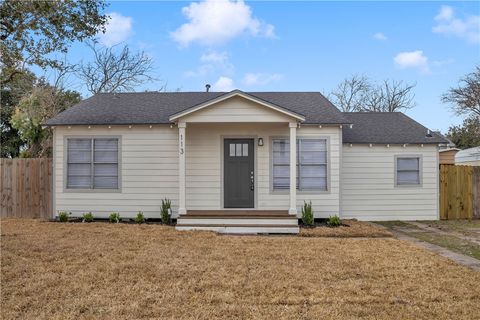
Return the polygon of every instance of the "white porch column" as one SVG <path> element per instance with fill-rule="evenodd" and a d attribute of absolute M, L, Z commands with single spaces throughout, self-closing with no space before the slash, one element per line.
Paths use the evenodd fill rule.
<path fill-rule="evenodd" d="M 186 122 L 178 122 L 179 136 L 179 169 L 178 173 L 179 177 L 179 205 L 178 214 L 186 214 L 186 196 L 185 179 L 185 175 L 186 169 L 185 171 L 186 163 L 185 157 L 186 147 Z"/>
<path fill-rule="evenodd" d="M 297 161 L 296 152 L 296 132 L 297 124 L 298 123 L 294 122 L 289 123 L 290 133 L 290 203 L 289 214 L 293 215 L 297 215 L 296 200 L 296 159 Z"/>

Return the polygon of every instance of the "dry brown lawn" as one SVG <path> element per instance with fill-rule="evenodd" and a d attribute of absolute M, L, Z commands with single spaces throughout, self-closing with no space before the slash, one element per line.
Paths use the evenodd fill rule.
<path fill-rule="evenodd" d="M 307 237 L 340 237 L 344 238 L 355 237 L 367 237 L 371 238 L 384 237 L 392 237 L 393 235 L 391 232 L 385 229 L 366 222 L 364 222 L 353 220 L 345 220 L 347 219 L 341 221 L 343 226 L 335 227 L 329 227 L 325 225 L 321 225 L 314 228 L 301 228 L 300 236 Z"/>
<path fill-rule="evenodd" d="M 154 318 L 211 319 L 320 319 L 480 319 L 480 274 L 408 243 L 391 238 L 328 238 L 285 236 L 222 236 L 205 232 L 177 232 L 172 228 L 155 225 L 112 225 L 104 223 L 80 224 L 65 224 L 25 220 L 2 220 L 1 225 L 1 315 L 3 319 L 140 319 Z"/>

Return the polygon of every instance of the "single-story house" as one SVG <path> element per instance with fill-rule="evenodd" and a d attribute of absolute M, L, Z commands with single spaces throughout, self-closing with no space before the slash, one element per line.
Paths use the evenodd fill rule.
<path fill-rule="evenodd" d="M 97 217 L 107 217 L 112 212 L 119 212 L 122 217 L 134 217 L 139 210 L 148 218 L 159 218 L 161 199 L 168 198 L 172 201 L 173 217 L 177 219 L 177 229 L 206 229 L 224 232 L 297 232 L 301 209 L 305 201 L 312 203 L 315 218 L 327 218 L 334 215 L 362 220 L 430 220 L 439 218 L 438 178 L 439 162 L 438 146 L 449 142 L 444 137 L 429 130 L 402 113 L 342 113 L 319 92 L 246 92 L 235 90 L 230 92 L 187 92 L 161 93 L 157 92 L 96 94 L 52 118 L 45 124 L 54 128 L 54 214 L 67 210 L 77 216 L 90 211 Z"/>

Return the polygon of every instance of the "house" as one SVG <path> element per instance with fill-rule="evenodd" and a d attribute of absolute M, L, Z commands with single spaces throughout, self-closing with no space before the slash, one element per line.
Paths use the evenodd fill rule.
<path fill-rule="evenodd" d="M 333 215 L 362 220 L 433 220 L 439 218 L 438 179 L 438 146 L 449 142 L 401 113 L 343 113 L 318 92 L 245 92 L 235 90 L 231 92 L 123 93 L 94 95 L 49 120 L 46 124 L 54 129 L 54 212 L 69 211 L 76 215 L 91 211 L 98 217 L 107 217 L 110 212 L 118 212 L 124 217 L 134 217 L 139 210 L 148 218 L 158 218 L 162 198 L 172 199 L 173 216 L 177 221 L 177 229 L 205 229 L 223 232 L 272 232 L 285 233 L 298 232 L 298 221 L 304 201 L 312 201 L 315 218 L 326 218 Z"/>
<path fill-rule="evenodd" d="M 478 147 L 477 147 L 461 150 L 455 154 L 455 164 L 458 165 L 479 166 L 480 166 L 480 146 Z"/>

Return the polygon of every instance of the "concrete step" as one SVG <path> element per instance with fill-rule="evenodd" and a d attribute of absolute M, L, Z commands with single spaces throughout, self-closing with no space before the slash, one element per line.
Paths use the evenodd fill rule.
<path fill-rule="evenodd" d="M 213 217 L 208 218 L 204 217 L 200 218 L 196 217 L 181 217 L 177 219 L 177 225 L 285 225 L 294 226 L 298 225 L 298 221 L 296 217 L 292 217 L 287 219 L 280 218 L 282 219 L 266 218 L 261 217 L 237 218 L 211 218 Z"/>
<path fill-rule="evenodd" d="M 230 226 L 198 225 L 177 225 L 175 230 L 186 231 L 193 230 L 197 230 L 212 231 L 224 234 L 299 234 L 299 229 L 298 225 L 296 226 L 269 226 L 265 225 L 263 226 L 259 225 L 255 226 L 236 226 L 228 225 Z"/>

